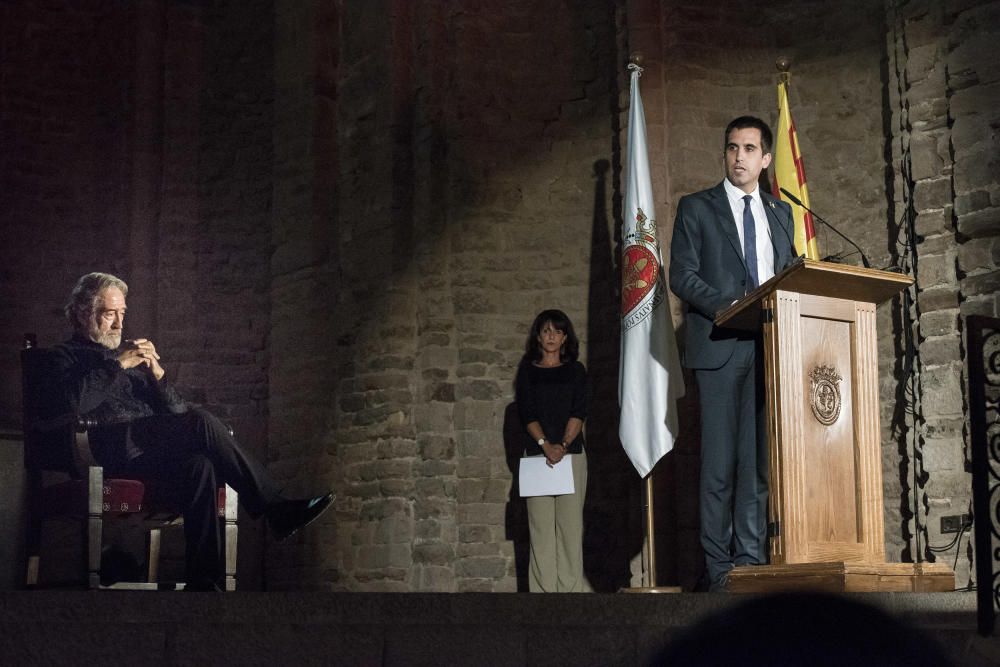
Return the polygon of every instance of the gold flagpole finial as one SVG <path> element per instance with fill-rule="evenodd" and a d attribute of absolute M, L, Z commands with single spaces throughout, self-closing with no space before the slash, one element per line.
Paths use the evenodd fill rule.
<path fill-rule="evenodd" d="M 775 63 L 776 68 L 779 72 L 779 80 L 781 83 L 788 84 L 790 77 L 790 71 L 791 61 L 785 56 L 783 55 L 778 57 Z"/>

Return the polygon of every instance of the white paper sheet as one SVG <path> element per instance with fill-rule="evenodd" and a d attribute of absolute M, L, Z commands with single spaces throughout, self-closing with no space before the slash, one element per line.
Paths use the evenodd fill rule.
<path fill-rule="evenodd" d="M 519 473 L 519 488 L 521 497 L 574 494 L 575 490 L 572 467 L 572 455 L 566 454 L 556 466 L 548 467 L 545 456 L 525 457 L 520 458 Z"/>

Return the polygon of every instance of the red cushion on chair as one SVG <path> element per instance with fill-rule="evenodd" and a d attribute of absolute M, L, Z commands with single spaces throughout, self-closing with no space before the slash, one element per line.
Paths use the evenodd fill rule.
<path fill-rule="evenodd" d="M 103 485 L 102 500 L 103 511 L 122 514 L 142 512 L 145 496 L 145 485 L 141 481 L 130 479 L 106 478 Z"/>
<path fill-rule="evenodd" d="M 164 488 L 153 480 L 144 481 L 136 479 L 114 478 L 104 478 L 102 494 L 102 512 L 119 515 L 146 512 L 180 514 L 179 508 L 169 499 L 170 495 L 164 493 Z M 86 516 L 87 509 L 86 504 L 87 483 L 83 480 L 70 480 L 47 486 L 42 491 L 41 517 L 52 517 L 60 515 Z M 217 515 L 224 519 L 227 490 L 225 486 L 220 486 L 217 493 Z"/>

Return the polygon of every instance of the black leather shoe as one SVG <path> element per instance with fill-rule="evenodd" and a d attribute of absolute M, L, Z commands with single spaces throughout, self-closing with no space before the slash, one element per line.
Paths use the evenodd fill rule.
<path fill-rule="evenodd" d="M 283 500 L 272 505 L 266 512 L 266 516 L 269 527 L 275 540 L 279 542 L 283 541 L 320 516 L 331 504 L 335 498 L 335 494 L 331 492 L 324 495 L 308 499 L 296 500 Z"/>
<path fill-rule="evenodd" d="M 721 576 L 718 580 L 712 582 L 709 588 L 709 592 L 722 593 L 729 593 L 729 574 L 727 573 Z"/>

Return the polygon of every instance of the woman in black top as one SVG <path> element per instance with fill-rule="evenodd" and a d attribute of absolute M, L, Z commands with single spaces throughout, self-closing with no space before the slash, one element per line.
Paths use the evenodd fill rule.
<path fill-rule="evenodd" d="M 527 501 L 531 547 L 529 571 L 529 589 L 533 592 L 583 592 L 586 586 L 582 558 L 583 509 L 587 478 L 583 428 L 588 408 L 588 383 L 585 367 L 577 360 L 579 344 L 571 322 L 561 310 L 546 310 L 537 315 L 528 337 L 516 380 L 516 398 L 521 420 L 531 440 L 525 447 L 525 456 L 545 456 L 549 466 L 567 464 L 572 465 L 575 493 L 566 495 L 529 497 Z"/>

